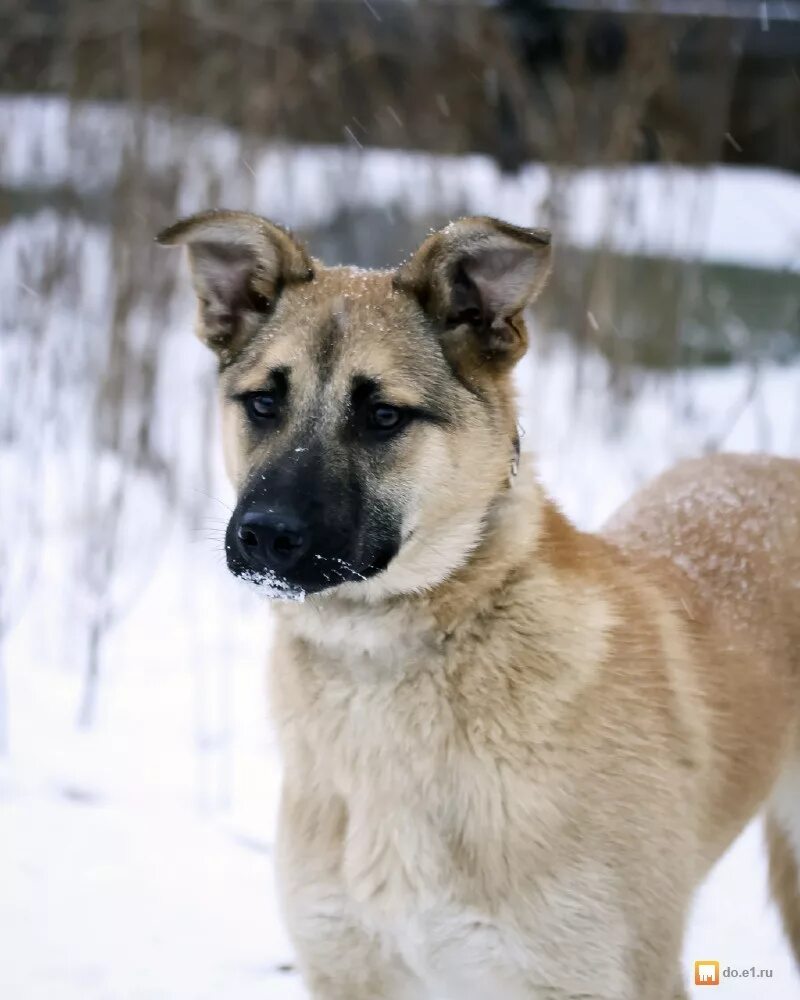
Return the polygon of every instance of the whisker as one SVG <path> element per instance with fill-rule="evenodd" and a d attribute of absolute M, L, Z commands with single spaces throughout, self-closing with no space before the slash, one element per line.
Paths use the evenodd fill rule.
<path fill-rule="evenodd" d="M 217 497 L 199 488 L 194 487 L 194 491 L 219 504 L 232 514 L 234 510 L 229 505 Z"/>

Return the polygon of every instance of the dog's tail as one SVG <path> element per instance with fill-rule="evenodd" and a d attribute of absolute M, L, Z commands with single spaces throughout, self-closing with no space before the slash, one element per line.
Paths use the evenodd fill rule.
<path fill-rule="evenodd" d="M 772 893 L 782 915 L 785 931 L 800 968 L 800 758 L 796 757 L 794 761 L 777 783 L 767 812 L 766 825 L 770 881 Z"/>

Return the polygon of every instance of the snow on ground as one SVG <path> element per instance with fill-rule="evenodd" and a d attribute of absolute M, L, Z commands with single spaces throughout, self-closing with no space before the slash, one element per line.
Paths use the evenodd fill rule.
<path fill-rule="evenodd" d="M 0 926 L 3 935 L 0 996 L 12 1000 L 209 1000 L 213 998 L 299 1000 L 306 995 L 291 970 L 292 952 L 281 928 L 273 894 L 271 850 L 280 768 L 266 714 L 262 668 L 269 637 L 269 611 L 228 577 L 215 542 L 175 528 L 167 538 L 156 571 L 127 617 L 111 631 L 105 651 L 98 721 L 88 732 L 74 727 L 82 680 L 57 615 L 65 584 L 56 559 L 49 564 L 5 650 L 10 672 L 11 756 L 0 768 Z M 572 516 L 585 526 L 596 526 L 639 481 L 699 446 L 698 428 L 721 437 L 720 445 L 800 454 L 800 367 L 766 369 L 754 392 L 744 371 L 728 370 L 653 380 L 623 417 L 609 401 L 604 362 L 590 358 L 583 369 L 584 391 L 573 401 L 574 359 L 567 347 L 525 362 L 520 380 L 526 445 L 537 453 L 544 479 Z M 725 980 L 717 995 L 758 1000 L 787 1000 L 800 994 L 800 986 L 766 892 L 761 830 L 755 823 L 719 865 L 698 898 L 684 951 L 687 970 L 694 959 L 718 959 L 724 966 L 773 968 L 771 980 Z"/>

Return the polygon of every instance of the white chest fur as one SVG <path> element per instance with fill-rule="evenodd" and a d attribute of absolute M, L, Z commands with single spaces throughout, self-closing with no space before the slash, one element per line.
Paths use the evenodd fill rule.
<path fill-rule="evenodd" d="M 293 747 L 303 760 L 291 778 L 343 803 L 347 823 L 338 847 L 337 877 L 349 912 L 429 985 L 432 996 L 462 1000 L 531 997 L 531 983 L 573 983 L 575 993 L 592 989 L 584 969 L 564 971 L 572 937 L 578 934 L 595 976 L 623 985 L 607 949 L 610 940 L 622 946 L 624 928 L 611 926 L 603 903 L 615 891 L 605 870 L 574 858 L 554 869 L 553 850 L 564 847 L 564 825 L 569 811 L 568 790 L 543 755 L 558 753 L 551 720 L 529 708 L 531 730 L 538 734 L 525 747 L 510 739 L 489 689 L 477 699 L 463 697 L 463 674 L 456 683 L 446 646 L 420 641 L 411 657 L 407 639 L 402 663 L 391 648 L 378 657 L 373 649 L 350 650 L 346 665 L 327 656 L 316 640 L 311 657 L 295 662 L 279 684 L 288 765 L 291 771 Z M 581 886 L 580 914 L 574 885 Z"/>

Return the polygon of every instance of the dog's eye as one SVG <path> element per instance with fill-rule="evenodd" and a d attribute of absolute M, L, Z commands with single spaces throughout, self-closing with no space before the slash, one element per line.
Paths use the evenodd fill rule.
<path fill-rule="evenodd" d="M 274 395 L 267 393 L 257 393 L 246 397 L 243 401 L 246 412 L 251 421 L 255 423 L 262 423 L 267 422 L 273 419 L 277 416 L 277 401 Z"/>
<path fill-rule="evenodd" d="M 248 304 L 251 309 L 257 313 L 266 314 L 272 309 L 273 304 L 272 300 L 254 288 L 251 287 L 248 292 Z"/>
<path fill-rule="evenodd" d="M 372 430 L 386 434 L 397 430 L 407 421 L 407 412 L 398 407 L 382 403 L 378 403 L 370 407 L 368 414 L 368 425 Z"/>
<path fill-rule="evenodd" d="M 480 326 L 483 320 L 483 315 L 480 309 L 476 307 L 470 307 L 464 309 L 457 313 L 453 320 L 455 325 L 466 324 L 474 326 Z"/>

